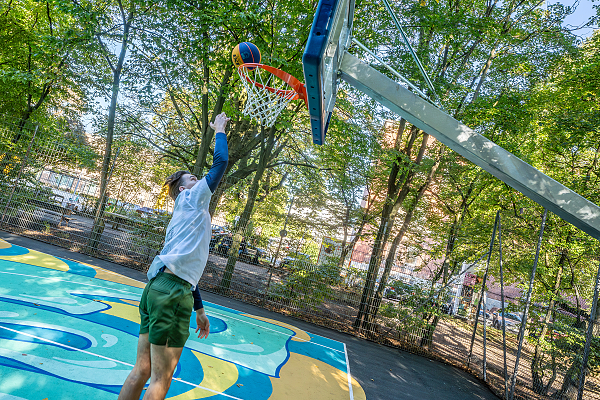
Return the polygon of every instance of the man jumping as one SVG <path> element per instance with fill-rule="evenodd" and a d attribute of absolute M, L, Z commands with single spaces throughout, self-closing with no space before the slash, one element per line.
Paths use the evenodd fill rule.
<path fill-rule="evenodd" d="M 140 301 L 139 310 L 141 319 L 136 362 L 125 382 L 118 397 L 119 400 L 138 400 L 146 382 L 151 379 L 143 400 L 163 400 L 170 386 L 172 377 L 186 341 L 189 336 L 189 324 L 193 307 L 196 313 L 197 333 L 199 338 L 206 338 L 209 334 L 210 323 L 205 313 L 197 284 L 203 272 L 208 258 L 211 235 L 211 217 L 209 213 L 209 205 L 211 197 L 222 178 L 228 163 L 228 149 L 225 128 L 229 119 L 225 113 L 220 113 L 210 127 L 216 131 L 213 164 L 207 175 L 199 180 L 187 171 L 178 171 L 166 180 L 170 196 L 175 202 L 172 218 L 167 229 L 164 248 L 151 264 L 147 274 L 150 280 L 144 290 Z"/>

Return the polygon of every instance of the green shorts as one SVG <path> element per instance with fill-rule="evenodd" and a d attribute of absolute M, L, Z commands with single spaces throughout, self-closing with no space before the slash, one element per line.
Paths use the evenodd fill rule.
<path fill-rule="evenodd" d="M 139 307 L 141 319 L 140 334 L 149 333 L 149 342 L 156 345 L 167 345 L 171 347 L 183 347 L 189 335 L 190 321 L 193 305 L 193 298 L 191 290 L 191 284 L 175 275 L 161 272 L 146 285 L 142 295 Z"/>

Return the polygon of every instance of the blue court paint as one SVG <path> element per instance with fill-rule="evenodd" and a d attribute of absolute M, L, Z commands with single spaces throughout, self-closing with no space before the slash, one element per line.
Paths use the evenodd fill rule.
<path fill-rule="evenodd" d="M 8 396 L 13 399 L 115 399 L 135 360 L 139 331 L 139 315 L 137 307 L 144 285 L 132 286 L 120 283 L 120 275 L 103 274 L 103 279 L 94 278 L 98 270 L 82 264 L 37 253 L 38 261 L 32 262 L 28 249 L 16 246 L 6 247 L 8 243 L 1 241 L 0 256 L 11 256 L 11 260 L 0 260 L 0 385 L 0 398 Z M 190 336 L 184 348 L 167 397 L 189 400 L 209 397 L 223 399 L 229 398 L 219 393 L 243 399 L 267 399 L 285 392 L 313 386 L 317 392 L 332 394 L 337 389 L 340 398 L 348 398 L 348 390 L 338 382 L 332 387 L 321 387 L 333 380 L 321 378 L 343 375 L 346 369 L 342 343 L 270 323 L 222 306 L 205 302 L 205 308 L 211 324 L 211 333 L 207 339 L 197 339 L 194 312 L 190 322 Z M 309 342 L 292 340 L 299 332 L 310 338 Z M 49 268 L 37 265 L 40 259 L 49 260 Z M 300 383 L 293 373 L 308 379 L 308 383 Z M 52 269 L 67 264 L 68 271 Z"/>

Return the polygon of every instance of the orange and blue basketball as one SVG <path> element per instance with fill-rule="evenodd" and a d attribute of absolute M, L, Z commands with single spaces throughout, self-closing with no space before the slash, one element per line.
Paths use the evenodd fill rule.
<path fill-rule="evenodd" d="M 236 67 L 246 63 L 260 63 L 261 59 L 261 55 L 259 50 L 257 46 L 252 43 L 248 42 L 243 42 L 235 46 L 232 52 L 232 60 Z"/>

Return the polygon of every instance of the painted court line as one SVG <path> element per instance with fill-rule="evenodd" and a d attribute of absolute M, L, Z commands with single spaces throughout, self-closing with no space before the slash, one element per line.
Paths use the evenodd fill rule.
<path fill-rule="evenodd" d="M 45 277 L 4 271 L 0 271 L 0 273 L 14 275 L 30 277 L 49 280 L 72 283 L 82 285 L 101 288 L 106 289 L 107 288 L 103 286 L 90 284 L 61 279 L 56 277 Z M 245 323 L 259 327 L 263 329 L 269 330 L 279 334 L 286 335 L 276 330 L 246 321 L 230 316 L 218 313 L 214 311 L 210 313 L 213 314 L 240 321 L 240 322 Z M 335 349 L 325 345 L 313 342 L 297 337 L 296 338 L 297 340 L 302 341 L 326 348 L 338 352 L 342 352 L 341 350 Z M 123 290 L 113 288 L 109 288 L 112 290 L 128 294 L 134 296 L 141 296 L 137 293 L 134 293 Z M 120 283 L 122 285 L 128 285 Z M 91 279 L 96 279 L 94 278 L 88 278 Z"/>
<path fill-rule="evenodd" d="M 353 394 L 353 390 L 352 386 L 351 377 L 350 367 L 348 355 L 346 345 L 347 344 L 343 343 L 346 362 L 347 368 L 348 384 L 349 390 L 350 400 L 354 400 Z"/>
<path fill-rule="evenodd" d="M 77 351 L 100 358 L 131 367 L 134 365 L 128 363 L 97 354 L 76 348 L 57 342 L 30 334 L 16 330 L 0 325 L 0 329 L 4 329 L 15 333 L 23 335 L 40 340 L 59 346 L 63 347 L 67 349 Z M 243 400 L 243 399 L 220 392 L 177 378 L 173 378 L 171 379 L 182 383 L 208 391 L 212 393 L 225 396 L 232 399 L 239 400 Z"/>
<path fill-rule="evenodd" d="M 23 276 L 65 282 L 94 287 L 98 287 L 106 290 L 106 287 L 87 283 L 76 282 L 68 280 L 61 279 L 56 277 L 45 277 L 4 271 L 0 271 L 0 273 Z M 236 318 L 212 311 L 211 314 L 219 315 L 245 323 L 252 325 L 284 335 L 284 334 L 280 332 L 273 329 L 256 324 Z M 336 349 L 332 348 L 325 345 L 313 342 L 297 337 L 296 338 L 297 340 L 302 341 L 326 348 L 340 353 L 343 351 Z M 109 288 L 112 290 L 128 294 L 134 296 L 141 296 L 137 293 L 133 293 L 123 290 L 113 288 Z M 122 285 L 129 286 L 129 285 L 122 283 L 114 282 Z M 87 277 L 90 279 L 97 279 L 92 277 Z M 14 262 L 13 260 L 8 262 Z M 114 273 L 116 275 L 120 275 L 115 273 Z M 139 281 L 137 282 L 144 283 Z"/>
<path fill-rule="evenodd" d="M 75 350 L 83 353 L 108 360 L 131 367 L 134 365 L 128 363 L 69 346 L 40 337 L 8 328 L 0 325 L 0 328 L 21 334 L 63 347 L 71 350 Z M 346 361 L 350 400 L 354 400 L 349 361 L 345 342 L 340 342 L 345 347 L 343 351 L 318 343 L 303 339 L 299 337 L 295 337 L 296 340 L 301 341 L 322 347 L 339 353 L 344 352 Z M 55 277 L 47 277 L 25 274 L 4 271 L 0 271 L 0 273 L 37 278 L 44 280 L 66 282 L 86 286 L 95 287 L 103 289 L 108 289 L 104 286 L 97 285 L 86 283 L 78 282 L 62 279 Z M 282 335 L 286 334 L 274 329 L 227 315 L 212 311 L 211 314 L 239 321 L 243 323 L 255 326 Z M 193 387 L 197 387 L 215 394 L 219 394 L 232 399 L 241 400 L 240 398 L 220 392 L 177 378 L 171 378 L 174 380 L 189 385 Z M 119 289 L 114 288 L 110 288 L 111 290 L 138 297 L 139 293 L 134 293 Z M 120 275 L 111 271 L 107 271 L 115 275 Z M 129 286 L 129 285 L 121 283 L 122 285 Z M 94 279 L 92 276 L 90 279 Z"/>
<path fill-rule="evenodd" d="M 255 326 L 274 332 L 281 335 L 288 336 L 284 333 L 278 331 L 264 326 L 253 323 L 237 318 L 211 311 L 210 315 L 211 314 L 222 316 L 227 318 L 232 319 Z M 294 336 L 297 340 L 301 341 L 326 348 L 337 352 L 342 353 L 343 351 L 329 347 L 325 345 L 313 342 Z M 320 336 L 321 335 L 312 334 L 316 336 Z M 338 342 L 345 345 L 343 342 Z M 306 331 L 304 332 L 311 333 Z M 264 321 L 268 323 L 270 322 Z M 288 329 L 288 328 L 282 327 Z"/>

